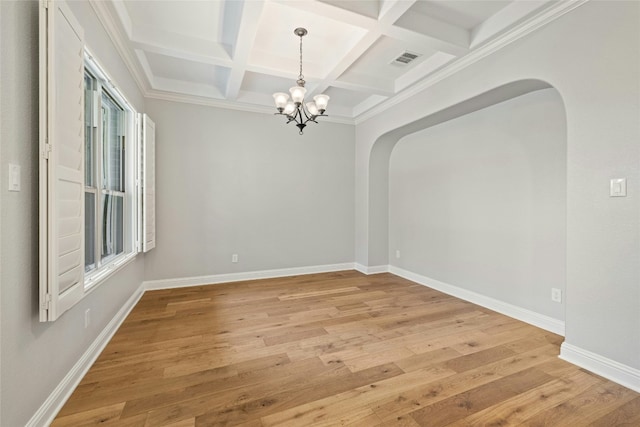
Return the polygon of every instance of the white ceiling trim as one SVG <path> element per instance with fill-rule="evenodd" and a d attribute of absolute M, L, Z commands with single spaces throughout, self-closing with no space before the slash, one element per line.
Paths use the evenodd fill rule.
<path fill-rule="evenodd" d="M 236 99 L 239 93 L 245 73 L 247 64 L 250 54 L 250 45 L 247 41 L 255 38 L 257 32 L 259 20 L 264 6 L 264 2 L 245 2 L 243 8 L 238 35 L 238 39 L 235 45 L 234 59 L 228 84 L 226 90 L 226 97 L 232 99 Z"/>
<path fill-rule="evenodd" d="M 321 2 L 286 2 L 289 6 L 294 5 L 300 9 L 358 26 L 369 31 L 368 35 L 355 45 L 347 55 L 351 59 L 362 54 L 382 35 L 393 36 L 396 31 L 405 39 L 418 39 L 423 43 L 445 43 L 447 48 L 439 46 L 440 52 L 455 49 L 457 54 L 467 53 L 427 77 L 415 79 L 417 72 L 395 81 L 395 89 L 403 89 L 387 99 L 388 90 L 378 91 L 352 109 L 355 118 L 328 116 L 325 121 L 349 124 L 358 124 L 381 113 L 423 90 L 450 76 L 560 17 L 583 4 L 589 0 L 564 0 L 549 3 L 533 16 L 516 25 L 494 39 L 490 39 L 492 33 L 507 28 L 510 19 L 521 19 L 533 10 L 533 6 L 526 7 L 514 4 L 492 17 L 468 35 L 470 43 L 479 46 L 469 52 L 469 47 L 460 46 L 460 40 L 464 34 L 458 31 L 447 36 L 446 32 L 456 28 L 441 25 L 437 40 L 430 35 L 394 25 L 394 16 L 404 14 L 413 2 L 393 1 L 382 2 L 382 8 L 386 13 L 381 13 L 380 19 L 371 18 Z M 161 99 L 244 111 L 273 114 L 272 107 L 208 98 L 196 95 L 168 93 L 162 90 L 152 89 L 151 70 L 144 70 L 143 61 L 139 61 L 126 33 L 129 29 L 123 28 L 124 23 L 116 16 L 118 7 L 122 5 L 99 0 L 88 0 L 143 95 L 148 98 Z M 248 66 L 245 52 L 244 64 L 230 66 L 232 76 L 224 93 L 238 94 L 246 71 L 260 72 L 260 67 Z M 340 61 L 328 75 L 317 83 L 317 88 L 311 88 L 310 92 L 320 93 L 331 86 L 352 86 L 352 82 L 339 83 L 337 79 L 348 61 Z M 220 59 L 204 58 L 197 54 L 191 59 L 223 66 Z M 255 21 L 263 8 L 258 11 L 251 12 L 247 23 Z M 150 48 L 146 44 L 145 49 L 159 53 L 168 47 Z M 291 77 L 287 73 L 277 72 L 280 77 Z M 247 31 L 243 22 L 239 32 Z M 194 54 L 182 51 L 182 57 Z M 167 52 L 174 56 L 181 57 L 175 52 Z"/>
<path fill-rule="evenodd" d="M 355 117 L 355 123 L 359 124 L 383 112 L 416 94 L 471 65 L 485 57 L 492 54 L 508 45 L 555 20 L 565 14 L 581 6 L 589 0 L 566 0 L 553 3 L 541 12 L 503 34 L 488 42 L 465 56 L 454 61 L 438 71 L 367 111 Z"/>

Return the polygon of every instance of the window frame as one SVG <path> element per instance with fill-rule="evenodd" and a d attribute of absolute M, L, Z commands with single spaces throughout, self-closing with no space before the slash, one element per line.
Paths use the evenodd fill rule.
<path fill-rule="evenodd" d="M 139 174 L 137 161 L 138 157 L 139 136 L 138 127 L 138 113 L 122 94 L 89 50 L 85 46 L 84 59 L 84 72 L 93 78 L 95 83 L 94 100 L 93 112 L 97 110 L 98 116 L 95 120 L 93 128 L 94 133 L 93 160 L 93 187 L 84 186 L 84 194 L 91 193 L 95 194 L 94 203 L 95 219 L 94 234 L 94 268 L 87 271 L 85 264 L 84 283 L 84 295 L 88 294 L 113 274 L 132 261 L 139 251 L 138 196 Z M 124 146 L 123 150 L 124 160 L 122 166 L 124 170 L 124 192 L 103 188 L 102 175 L 104 145 L 102 127 L 102 98 L 104 92 L 115 104 L 123 110 Z M 103 232 L 103 198 L 110 193 L 116 193 L 123 196 L 123 249 L 122 253 L 102 257 Z M 86 166 L 86 156 L 84 160 Z"/>

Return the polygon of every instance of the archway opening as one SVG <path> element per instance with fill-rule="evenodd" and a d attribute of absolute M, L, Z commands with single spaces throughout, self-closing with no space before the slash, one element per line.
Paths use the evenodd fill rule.
<path fill-rule="evenodd" d="M 370 155 L 369 196 L 369 265 L 387 265 L 513 305 L 561 321 L 565 320 L 563 306 L 550 300 L 551 287 L 564 292 L 566 271 L 566 117 L 560 94 L 543 81 L 525 80 L 505 85 L 385 134 L 376 141 Z"/>

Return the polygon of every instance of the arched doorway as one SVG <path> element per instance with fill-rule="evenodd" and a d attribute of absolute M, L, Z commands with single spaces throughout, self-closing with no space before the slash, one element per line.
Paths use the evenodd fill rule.
<path fill-rule="evenodd" d="M 500 301 L 503 306 L 531 313 L 537 319 L 528 319 L 561 333 L 564 322 L 564 306 L 550 301 L 551 288 L 558 288 L 564 294 L 566 271 L 566 117 L 560 94 L 547 83 L 539 80 L 520 80 L 496 88 L 382 135 L 372 147 L 369 160 L 369 209 L 368 246 L 369 266 L 388 265 L 460 288 L 463 294 L 467 291 Z M 486 194 L 470 194 L 482 187 L 433 191 L 431 201 L 417 190 L 420 184 L 403 193 L 399 188 L 411 186 L 411 179 L 443 180 L 456 163 L 448 164 L 449 171 L 402 178 L 406 182 L 395 185 L 396 197 L 390 191 L 390 159 L 411 163 L 415 171 L 420 162 L 416 157 L 442 152 L 444 147 L 453 149 L 443 156 L 455 156 L 454 150 L 464 149 L 463 136 L 458 135 L 456 147 L 429 145 L 426 152 L 415 149 L 422 144 L 415 136 L 427 133 L 432 129 L 448 126 L 450 131 L 460 126 L 471 130 L 468 118 L 478 115 L 481 110 L 489 115 L 500 114 L 493 123 L 485 123 L 484 129 L 508 134 L 494 144 L 487 144 L 487 151 L 478 146 L 487 135 L 470 135 L 469 146 L 486 158 L 498 156 L 491 161 L 511 163 L 504 171 L 505 186 L 511 194 L 501 198 L 499 164 L 491 163 L 475 169 L 476 176 L 485 176 Z M 412 140 L 413 151 L 400 150 L 403 159 L 397 159 L 397 143 Z M 483 199 L 482 211 L 473 216 L 471 203 L 474 197 Z M 464 175 L 464 167 L 457 172 L 458 184 L 473 177 L 472 171 Z M 526 117 L 538 113 L 543 115 L 531 118 L 549 123 L 533 123 L 527 130 Z M 500 120 L 517 121 L 520 115 L 521 123 L 505 123 L 502 130 Z M 397 175 L 403 166 L 396 165 L 392 169 Z M 501 103 L 505 103 L 499 113 L 492 112 Z M 441 182 L 430 190 L 438 189 L 447 182 Z M 554 158 L 545 164 L 545 155 Z M 461 152 L 473 156 L 472 149 Z M 518 139 L 509 146 L 509 138 Z M 517 153 L 524 148 L 531 153 Z M 394 200 L 393 206 L 389 203 L 390 195 Z M 463 161 L 472 161 L 471 157 L 465 157 Z M 537 145 L 535 138 L 543 138 Z"/>

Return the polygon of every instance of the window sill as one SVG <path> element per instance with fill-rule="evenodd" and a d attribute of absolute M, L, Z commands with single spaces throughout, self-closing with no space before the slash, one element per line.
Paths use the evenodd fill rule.
<path fill-rule="evenodd" d="M 85 295 L 89 293 L 93 290 L 98 287 L 98 285 L 105 281 L 114 274 L 122 269 L 136 258 L 138 252 L 132 252 L 118 257 L 114 259 L 106 265 L 102 267 L 97 271 L 95 271 L 85 276 L 84 289 L 84 293 Z"/>

